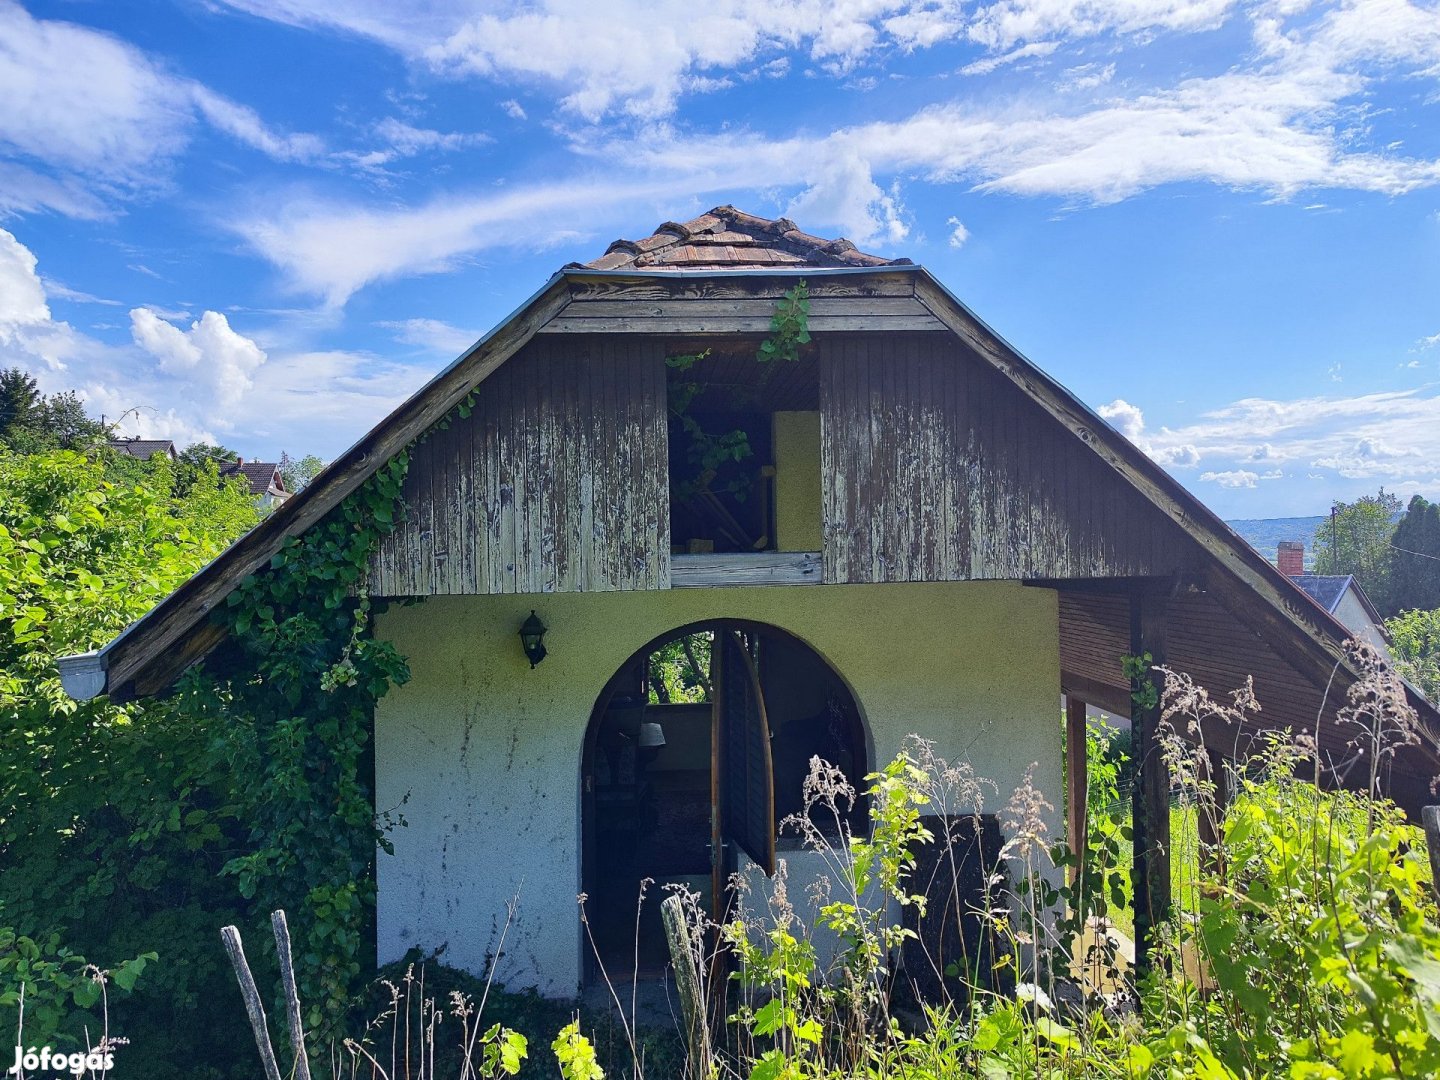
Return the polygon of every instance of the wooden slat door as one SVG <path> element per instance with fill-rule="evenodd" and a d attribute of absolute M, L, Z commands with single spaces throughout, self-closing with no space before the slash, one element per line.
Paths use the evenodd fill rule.
<path fill-rule="evenodd" d="M 769 728 L 757 670 L 741 635 L 733 629 L 717 629 L 712 652 L 712 691 L 713 695 L 711 803 L 713 913 L 718 922 L 725 919 L 729 877 L 736 867 L 735 848 L 743 849 L 769 876 L 776 870 L 773 772 Z"/>

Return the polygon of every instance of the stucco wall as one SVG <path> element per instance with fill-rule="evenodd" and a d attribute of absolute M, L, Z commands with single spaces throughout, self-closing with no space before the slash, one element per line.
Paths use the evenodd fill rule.
<path fill-rule="evenodd" d="M 1376 648 L 1384 657 L 1389 658 L 1389 647 L 1380 628 L 1372 621 L 1369 613 L 1351 588 L 1347 588 L 1335 612 L 1337 618 L 1354 636 Z"/>
<path fill-rule="evenodd" d="M 494 953 L 511 896 L 520 898 L 497 973 L 501 981 L 554 994 L 572 994 L 580 981 L 582 946 L 576 904 L 580 883 L 580 766 L 585 728 L 598 693 L 622 663 L 647 642 L 679 625 L 711 618 L 743 618 L 774 624 L 809 642 L 850 683 L 869 728 L 873 764 L 893 757 L 909 732 L 933 739 L 943 757 L 969 760 L 1007 795 L 1031 762 L 1038 762 L 1037 783 L 1059 805 L 1061 792 L 1057 607 L 1054 593 L 1010 583 L 957 582 L 524 596 L 439 597 L 381 614 L 378 631 L 409 658 L 413 679 L 382 700 L 376 716 L 377 807 L 398 807 L 409 825 L 392 833 L 396 854 L 379 856 L 378 946 L 381 963 L 400 957 L 408 947 L 445 948 L 446 962 L 480 972 Z M 533 605 L 550 628 L 547 659 L 533 672 L 522 656 L 515 630 Z"/>

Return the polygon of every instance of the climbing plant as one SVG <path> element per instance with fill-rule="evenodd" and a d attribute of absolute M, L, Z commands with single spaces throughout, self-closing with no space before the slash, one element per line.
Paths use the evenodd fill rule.
<path fill-rule="evenodd" d="M 710 434 L 691 413 L 691 407 L 704 388 L 704 384 L 694 380 L 673 380 L 668 385 L 668 406 L 688 438 L 687 458 L 692 474 L 676 484 L 675 493 L 682 500 L 689 500 L 702 491 L 710 490 L 721 467 L 728 463 L 737 463 L 754 455 L 747 432 L 739 427 L 719 434 Z M 808 326 L 810 304 L 807 283 L 802 279 L 792 288 L 784 292 L 772 311 L 770 332 L 757 348 L 755 359 L 762 364 L 798 361 L 801 347 L 811 341 Z M 671 369 L 686 372 L 710 355 L 711 349 L 668 357 L 666 363 Z M 749 494 L 750 478 L 742 476 L 730 479 L 723 486 L 722 491 L 743 502 Z M 761 381 L 768 379 L 769 369 Z"/>
<path fill-rule="evenodd" d="M 373 801 L 371 728 L 376 704 L 391 688 L 409 679 L 407 663 L 392 645 L 373 636 L 373 616 L 378 612 L 365 589 L 371 554 L 402 518 L 401 492 L 414 442 L 383 465 L 316 525 L 287 541 L 265 567 L 235 589 L 215 618 L 228 632 L 227 645 L 185 678 L 180 690 L 185 713 L 208 721 L 214 748 L 233 778 L 237 814 L 248 830 L 248 849 L 228 860 L 222 870 L 261 911 L 285 907 L 296 930 L 297 979 L 308 1031 L 318 1046 L 342 1035 L 346 1011 L 359 988 L 375 898 L 375 849 L 391 850 L 387 834 L 397 821 L 376 812 Z M 473 392 L 451 415 L 468 416 L 475 398 Z"/>

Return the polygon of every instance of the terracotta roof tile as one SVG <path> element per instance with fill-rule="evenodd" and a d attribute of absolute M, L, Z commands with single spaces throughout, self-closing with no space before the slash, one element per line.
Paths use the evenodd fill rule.
<path fill-rule="evenodd" d="M 665 222 L 650 236 L 636 240 L 618 240 L 611 244 L 603 256 L 590 262 L 570 264 L 571 268 L 605 270 L 633 268 L 646 270 L 685 269 L 760 269 L 774 267 L 854 267 L 910 264 L 908 259 L 888 259 L 858 251 L 848 239 L 827 239 L 803 232 L 788 218 L 767 219 L 747 214 L 727 204 L 685 223 Z"/>

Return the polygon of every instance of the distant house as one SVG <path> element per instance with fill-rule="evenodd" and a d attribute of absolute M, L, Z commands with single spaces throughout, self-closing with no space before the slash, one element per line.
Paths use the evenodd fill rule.
<path fill-rule="evenodd" d="M 250 492 L 263 507 L 278 506 L 291 496 L 286 488 L 279 464 L 271 462 L 248 462 L 241 457 L 237 461 L 220 463 L 219 474 L 222 479 L 241 478 L 248 484 Z"/>
<path fill-rule="evenodd" d="M 164 454 L 173 461 L 179 459 L 174 441 L 166 439 L 151 439 L 127 438 L 109 440 L 109 448 L 119 453 L 142 460 L 148 460 L 158 454 Z"/>
<path fill-rule="evenodd" d="M 1282 572 L 1325 611 L 1334 617 L 1356 637 L 1375 648 L 1384 656 L 1389 657 L 1389 639 L 1381 616 L 1353 575 L 1321 575 L 1303 572 L 1304 546 L 1300 542 L 1286 541 L 1279 545 L 1277 564 Z"/>

